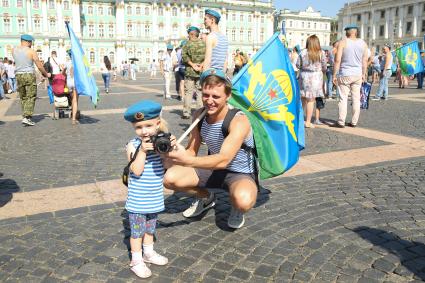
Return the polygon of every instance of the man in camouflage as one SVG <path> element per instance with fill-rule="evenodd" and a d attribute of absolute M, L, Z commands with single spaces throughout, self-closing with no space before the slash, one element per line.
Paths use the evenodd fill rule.
<path fill-rule="evenodd" d="M 184 90 L 185 94 L 183 99 L 184 101 L 183 114 L 182 119 L 189 119 L 191 116 L 191 105 L 193 94 L 195 91 L 196 93 L 197 108 L 203 107 L 202 100 L 201 89 L 199 81 L 200 75 L 203 68 L 202 64 L 205 58 L 205 51 L 206 49 L 205 42 L 199 39 L 200 30 L 196 27 L 192 26 L 188 29 L 189 40 L 182 50 L 182 59 L 186 67 L 184 86 Z"/>
<path fill-rule="evenodd" d="M 31 120 L 34 110 L 37 91 L 36 78 L 34 64 L 35 63 L 37 67 L 45 77 L 51 77 L 51 74 L 46 72 L 42 64 L 39 60 L 37 54 L 31 47 L 34 38 L 30 35 L 25 34 L 21 36 L 21 45 L 14 48 L 12 52 L 16 66 L 15 72 L 17 80 L 18 90 L 20 97 L 23 116 L 22 124 L 26 126 L 33 126 L 36 124 Z"/>

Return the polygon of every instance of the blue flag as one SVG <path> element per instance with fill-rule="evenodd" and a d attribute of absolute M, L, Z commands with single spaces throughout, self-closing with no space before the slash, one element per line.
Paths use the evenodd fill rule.
<path fill-rule="evenodd" d="M 286 49 L 278 37 L 280 33 L 276 33 L 268 41 L 242 69 L 233 79 L 233 90 L 230 104 L 242 110 L 248 117 L 252 126 L 259 160 L 259 172 L 261 180 L 280 175 L 291 168 L 299 160 L 299 153 L 305 145 L 303 112 L 297 80 Z"/>
<path fill-rule="evenodd" d="M 396 52 L 399 63 L 400 68 L 403 75 L 413 75 L 417 73 L 423 72 L 424 68 L 421 58 L 419 49 L 418 45 L 419 45 L 417 41 L 414 41 L 402 46 L 396 50 Z"/>
<path fill-rule="evenodd" d="M 66 26 L 70 37 L 71 45 L 71 58 L 73 63 L 73 67 L 74 81 L 76 90 L 79 95 L 83 95 L 90 96 L 91 100 L 95 107 L 96 107 L 99 97 L 99 92 L 96 83 L 95 79 L 92 73 L 86 56 L 79 41 L 68 22 L 66 22 Z"/>

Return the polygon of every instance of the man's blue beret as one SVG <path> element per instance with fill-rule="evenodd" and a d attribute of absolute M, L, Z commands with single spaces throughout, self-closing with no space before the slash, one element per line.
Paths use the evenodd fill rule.
<path fill-rule="evenodd" d="M 208 77 L 213 75 L 218 77 L 226 81 L 231 84 L 231 82 L 230 80 L 225 73 L 221 70 L 216 69 L 212 68 L 205 70 L 200 76 L 200 84 L 202 84 L 204 80 Z"/>
<path fill-rule="evenodd" d="M 162 107 L 159 103 L 149 100 L 142 100 L 132 105 L 128 108 L 124 114 L 125 121 L 126 120 L 130 122 L 138 122 L 153 119 L 159 117 L 161 112 Z"/>
<path fill-rule="evenodd" d="M 25 34 L 21 35 L 21 40 L 22 40 L 30 42 L 34 41 L 34 40 L 33 36 L 32 36 L 28 34 Z"/>
<path fill-rule="evenodd" d="M 187 31 L 187 33 L 190 33 L 192 31 L 198 31 L 196 32 L 200 33 L 200 29 L 194 26 L 190 26 Z"/>
<path fill-rule="evenodd" d="M 355 24 L 351 24 L 347 25 L 344 29 L 346 31 L 352 29 L 357 29 L 358 30 L 359 29 L 357 25 Z"/>
<path fill-rule="evenodd" d="M 175 47 L 171 44 L 167 44 L 167 48 L 166 46 L 167 50 L 173 50 L 174 48 Z"/>
<path fill-rule="evenodd" d="M 210 9 L 206 9 L 205 11 L 205 15 L 206 14 L 210 15 L 216 18 L 217 20 L 218 23 L 219 21 L 221 18 L 221 17 L 220 13 L 214 10 Z"/>

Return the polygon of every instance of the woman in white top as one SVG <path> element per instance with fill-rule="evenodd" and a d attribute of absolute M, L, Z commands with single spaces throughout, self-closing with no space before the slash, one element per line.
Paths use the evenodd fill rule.
<path fill-rule="evenodd" d="M 64 68 L 61 73 L 66 76 L 66 85 L 68 89 L 68 93 L 70 94 L 72 109 L 72 124 L 74 125 L 80 123 L 78 122 L 80 114 L 78 110 L 78 94 L 75 88 L 74 77 L 73 63 L 72 60 L 71 51 L 70 49 L 66 51 L 69 57 L 69 60 L 65 63 Z"/>
<path fill-rule="evenodd" d="M 100 70 L 102 74 L 103 82 L 104 80 L 105 91 L 108 95 L 109 91 L 110 79 L 111 75 L 110 73 L 111 69 L 112 69 L 110 60 L 109 60 L 108 56 L 104 56 L 104 60 L 100 67 Z"/>

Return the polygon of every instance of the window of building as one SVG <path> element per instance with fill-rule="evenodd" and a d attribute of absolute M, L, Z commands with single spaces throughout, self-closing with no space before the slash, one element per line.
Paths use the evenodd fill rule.
<path fill-rule="evenodd" d="M 18 28 L 19 32 L 24 32 L 25 30 L 25 20 L 23 19 L 18 19 Z"/>
<path fill-rule="evenodd" d="M 34 19 L 34 28 L 35 32 L 40 32 L 41 30 L 41 22 L 39 18 L 35 18 L 37 19 Z"/>
<path fill-rule="evenodd" d="M 411 5 L 412 6 L 408 6 L 407 14 L 411 15 L 413 12 L 413 6 Z"/>
<path fill-rule="evenodd" d="M 385 10 L 381 10 L 381 18 L 385 18 Z"/>
<path fill-rule="evenodd" d="M 149 37 L 150 35 L 150 24 L 145 24 L 144 29 L 145 37 Z"/>
<path fill-rule="evenodd" d="M 151 58 L 150 60 L 151 54 L 150 53 L 150 49 L 147 49 L 145 53 L 146 59 L 146 63 L 150 63 L 150 62 Z"/>
<path fill-rule="evenodd" d="M 9 18 L 4 18 L 3 20 L 4 30 L 5 32 L 9 32 L 11 31 L 10 20 Z"/>
<path fill-rule="evenodd" d="M 98 28 L 99 36 L 100 38 L 104 38 L 105 34 L 104 29 L 104 25 L 102 24 L 100 24 Z"/>
<path fill-rule="evenodd" d="M 361 14 L 357 14 L 357 21 L 361 21 Z"/>
<path fill-rule="evenodd" d="M 263 42 L 264 40 L 264 28 L 261 28 L 260 33 L 260 42 Z"/>
<path fill-rule="evenodd" d="M 103 12 L 103 7 L 98 7 L 98 13 L 99 15 L 103 15 L 104 11 Z"/>
<path fill-rule="evenodd" d="M 422 20 L 422 23 L 421 32 L 425 32 L 425 20 Z"/>
<path fill-rule="evenodd" d="M 150 13 L 150 11 L 149 7 L 145 7 L 145 14 L 147 17 Z"/>
<path fill-rule="evenodd" d="M 384 36 L 384 25 L 381 25 L 379 28 L 379 35 L 380 37 Z"/>
<path fill-rule="evenodd" d="M 3 0 L 2 2 L 2 6 L 5 7 L 9 7 L 9 1 L 7 0 Z"/>
<path fill-rule="evenodd" d="M 142 26 L 140 23 L 136 25 L 136 35 L 137 37 L 141 37 L 142 33 Z"/>
<path fill-rule="evenodd" d="M 304 22 L 301 22 L 301 27 L 304 28 Z"/>
<path fill-rule="evenodd" d="M 236 21 L 236 15 L 234 12 L 232 15 L 232 21 Z"/>
<path fill-rule="evenodd" d="M 236 32 L 234 28 L 231 33 L 232 42 L 233 41 L 237 40 L 236 39 Z"/>
<path fill-rule="evenodd" d="M 314 29 L 318 28 L 317 27 L 317 23 L 314 23 Z"/>
<path fill-rule="evenodd" d="M 261 23 L 264 23 L 264 18 L 265 20 L 264 16 L 261 16 Z"/>
<path fill-rule="evenodd" d="M 55 9 L 55 1 L 53 0 L 49 0 L 48 5 L 50 10 L 51 9 Z"/>
<path fill-rule="evenodd" d="M 95 52 L 94 51 L 90 51 L 89 56 L 90 60 L 90 64 L 95 64 Z"/>
<path fill-rule="evenodd" d="M 307 24 L 308 29 L 309 28 L 311 28 L 311 23 L 309 21 Z"/>
<path fill-rule="evenodd" d="M 164 37 L 164 25 L 165 24 L 161 23 L 159 25 L 159 35 L 160 37 Z"/>
<path fill-rule="evenodd" d="M 174 23 L 172 27 L 172 29 L 173 35 L 177 36 L 178 34 L 178 24 L 176 23 Z"/>
<path fill-rule="evenodd" d="M 127 6 L 127 15 L 131 15 L 132 13 L 132 7 L 131 6 Z"/>
<path fill-rule="evenodd" d="M 252 22 L 252 15 L 248 15 L 248 22 Z"/>
<path fill-rule="evenodd" d="M 158 10 L 158 14 L 159 16 L 163 16 L 164 12 L 164 11 L 163 7 L 159 7 Z"/>
<path fill-rule="evenodd" d="M 245 40 L 244 36 L 244 32 L 242 28 L 240 31 L 239 39 L 240 41 L 244 41 Z"/>
<path fill-rule="evenodd" d="M 88 6 L 87 12 L 90 16 L 91 15 L 93 14 L 93 7 L 92 6 Z"/>
<path fill-rule="evenodd" d="M 140 7 L 136 7 L 136 15 L 141 15 L 141 8 Z"/>
<path fill-rule="evenodd" d="M 108 15 L 113 15 L 113 7 L 108 7 Z"/>
<path fill-rule="evenodd" d="M 252 34 L 251 30 L 247 30 L 249 31 L 247 33 L 248 41 L 251 41 L 252 39 Z"/>
<path fill-rule="evenodd" d="M 127 34 L 129 37 L 133 36 L 133 27 L 132 23 L 128 23 L 127 26 Z"/>
<path fill-rule="evenodd" d="M 50 19 L 49 22 L 49 30 L 51 33 L 55 33 L 56 31 L 56 20 L 54 19 Z"/>
<path fill-rule="evenodd" d="M 172 16 L 175 17 L 177 16 L 177 9 L 178 8 L 174 7 L 172 9 Z"/>
<path fill-rule="evenodd" d="M 293 22 L 291 21 L 289 21 L 289 27 L 292 27 Z"/>
<path fill-rule="evenodd" d="M 396 6 L 395 15 L 396 16 L 398 16 L 399 10 L 398 6 L 397 8 Z"/>
<path fill-rule="evenodd" d="M 244 20 L 244 16 L 242 13 L 240 16 L 240 22 L 243 22 Z"/>
<path fill-rule="evenodd" d="M 95 25 L 91 24 L 88 26 L 89 32 L 89 37 L 94 37 L 95 35 L 94 26 Z"/>
<path fill-rule="evenodd" d="M 22 8 L 23 6 L 23 1 L 21 0 L 17 0 L 16 4 L 18 8 Z"/>
<path fill-rule="evenodd" d="M 204 13 L 201 9 L 199 12 L 199 18 L 202 19 L 204 18 Z M 227 16 L 227 15 L 226 14 L 226 16 Z"/>
<path fill-rule="evenodd" d="M 407 22 L 406 25 L 406 34 L 410 34 L 412 31 L 412 22 Z"/>
<path fill-rule="evenodd" d="M 109 59 L 112 65 L 113 64 L 115 63 L 115 56 L 114 52 L 110 51 L 112 52 L 109 52 Z"/>
<path fill-rule="evenodd" d="M 33 8 L 35 9 L 39 9 L 39 2 L 40 4 L 39 0 L 33 0 Z"/>
<path fill-rule="evenodd" d="M 187 9 L 186 10 L 186 17 L 191 17 L 191 9 L 189 8 Z"/>
<path fill-rule="evenodd" d="M 114 36 L 114 25 L 112 24 L 110 24 L 108 28 L 108 32 L 109 38 L 113 38 Z"/>
<path fill-rule="evenodd" d="M 69 10 L 70 8 L 69 1 L 67 0 L 63 2 L 63 6 L 64 10 Z"/>

